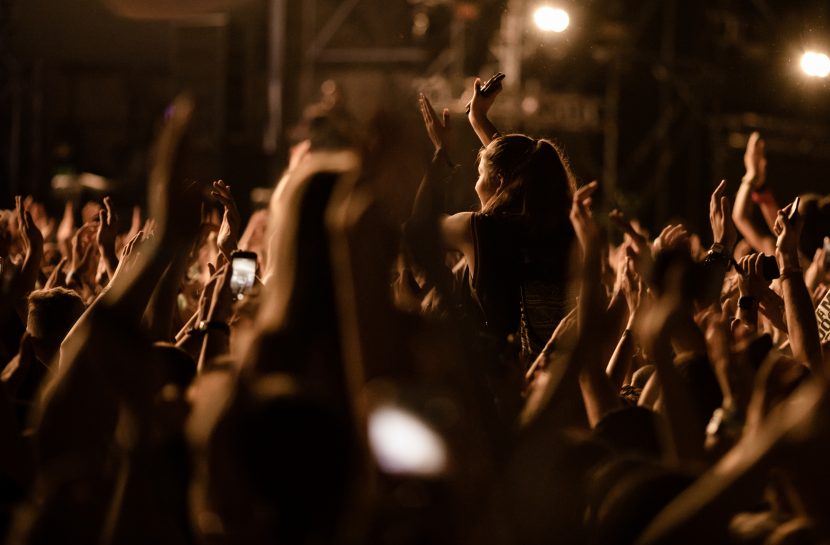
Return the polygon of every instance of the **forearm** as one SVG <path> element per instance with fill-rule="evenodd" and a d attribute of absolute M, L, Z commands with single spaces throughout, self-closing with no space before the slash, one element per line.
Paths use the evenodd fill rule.
<path fill-rule="evenodd" d="M 607 332 L 603 335 L 602 352 L 603 361 L 609 361 L 613 354 L 620 338 L 627 327 L 630 328 L 631 318 L 628 306 L 624 297 L 612 297 L 608 303 L 606 312 L 611 326 Z"/>
<path fill-rule="evenodd" d="M 477 116 L 471 113 L 468 117 L 470 123 L 474 131 L 483 145 L 485 146 L 489 145 L 492 140 L 497 137 L 499 133 L 497 128 L 486 115 L 481 116 Z"/>
<path fill-rule="evenodd" d="M 606 309 L 606 296 L 601 280 L 601 255 L 594 249 L 589 248 L 584 253 L 584 262 L 577 309 L 578 331 L 580 336 L 602 334 L 606 333 L 595 331 L 596 324 L 592 322 L 597 318 L 599 313 Z"/>
<path fill-rule="evenodd" d="M 25 257 L 21 269 L 22 270 L 13 284 L 12 293 L 10 298 L 15 312 L 23 324 L 26 324 L 28 313 L 28 296 L 35 288 L 39 272 L 39 265 L 41 261 L 42 255 L 35 252 L 28 252 Z"/>
<path fill-rule="evenodd" d="M 763 194 L 763 198 L 759 202 L 759 207 L 762 213 L 768 227 L 772 232 L 777 216 L 777 212 L 780 208 L 774 196 L 768 188 Z"/>
<path fill-rule="evenodd" d="M 669 423 L 670 433 L 678 460 L 702 460 L 704 452 L 704 423 L 700 422 L 695 413 L 694 404 L 691 394 L 675 368 L 670 353 L 662 350 L 659 355 L 655 355 L 656 372 L 658 376 L 664 413 Z"/>
<path fill-rule="evenodd" d="M 186 337 L 190 328 L 195 326 L 199 320 L 199 316 L 200 312 L 198 310 L 191 315 L 191 316 L 175 336 L 176 342 L 179 342 Z"/>
<path fill-rule="evenodd" d="M 456 167 L 452 162 L 445 150 L 439 148 L 434 155 L 416 194 L 410 218 L 407 223 L 419 225 L 434 219 L 443 212 L 446 183 L 451 179 Z"/>
<path fill-rule="evenodd" d="M 145 312 L 145 318 L 147 322 L 151 338 L 155 340 L 169 340 L 173 332 L 173 316 L 176 309 L 178 292 L 186 270 L 187 262 L 187 255 L 179 254 L 168 267 L 156 288 Z"/>
<path fill-rule="evenodd" d="M 752 180 L 745 177 L 743 182 L 740 187 L 736 196 L 732 215 L 734 223 L 738 230 L 749 244 L 757 251 L 762 252 L 768 255 L 772 255 L 774 250 L 774 241 L 771 236 L 763 233 L 756 227 L 752 220 L 752 212 L 754 204 L 752 200 Z M 777 214 L 777 208 L 773 214 Z"/>
<path fill-rule="evenodd" d="M 224 330 L 216 328 L 209 328 L 205 333 L 201 351 L 199 356 L 197 368 L 200 373 L 205 369 L 207 364 L 214 359 L 230 352 L 230 337 L 229 330 Z"/>
<path fill-rule="evenodd" d="M 789 272 L 782 267 L 783 274 L 781 279 L 789 337 L 794 357 L 806 363 L 816 372 L 821 369 L 822 363 L 821 348 L 813 305 L 801 273 L 796 270 Z"/>
<path fill-rule="evenodd" d="M 443 296 L 452 293 L 452 274 L 446 266 L 444 253 L 446 241 L 443 235 L 442 222 L 445 198 L 445 188 L 455 169 L 445 151 L 438 149 L 435 154 L 418 190 L 413 207 L 412 215 L 403 227 L 403 237 L 413 262 L 426 274 L 428 284 L 436 287 Z"/>
<path fill-rule="evenodd" d="M 591 427 L 595 427 L 606 414 L 621 407 L 622 403 L 616 388 L 600 366 L 593 361 L 589 361 L 578 377 L 588 419 Z M 595 352 L 592 359 L 597 359 L 601 356 Z"/>
<path fill-rule="evenodd" d="M 636 349 L 636 346 L 631 329 L 625 329 L 622 334 L 606 369 L 606 373 L 614 386 L 619 389 L 624 383 L 625 379 L 629 372 Z"/>
<path fill-rule="evenodd" d="M 119 273 L 109 287 L 107 295 L 103 297 L 102 303 L 112 308 L 114 312 L 122 313 L 135 327 L 139 327 L 147 305 L 161 278 L 180 245 L 162 236 L 155 247 L 150 250 L 143 262 L 137 264 L 130 270 Z"/>
<path fill-rule="evenodd" d="M 176 346 L 184 350 L 193 357 L 194 361 L 198 361 L 201 353 L 203 341 L 202 336 L 194 332 L 193 330 L 201 320 L 201 309 L 198 309 L 182 327 L 175 337 Z"/>
<path fill-rule="evenodd" d="M 580 313 L 580 337 L 586 341 L 585 350 L 580 360 L 582 369 L 578 378 L 589 422 L 592 427 L 596 425 L 604 415 L 620 406 L 621 402 L 618 395 L 618 390 L 606 374 L 604 364 L 610 357 L 615 335 L 608 330 L 616 328 L 616 324 L 605 299 L 605 294 L 601 279 L 601 254 L 591 245 L 585 249 L 583 276 L 578 308 Z M 607 327 L 597 328 L 598 323 L 604 323 Z"/>
<path fill-rule="evenodd" d="M 115 247 L 107 249 L 99 246 L 99 249 L 101 253 L 101 259 L 103 259 L 107 274 L 108 279 L 112 279 L 118 266 L 119 261 L 114 248 Z"/>
<path fill-rule="evenodd" d="M 782 298 L 776 292 L 769 288 L 760 292 L 759 299 L 759 310 L 761 314 L 765 316 L 774 327 L 784 333 L 788 333 L 788 329 L 785 312 L 785 304 Z"/>

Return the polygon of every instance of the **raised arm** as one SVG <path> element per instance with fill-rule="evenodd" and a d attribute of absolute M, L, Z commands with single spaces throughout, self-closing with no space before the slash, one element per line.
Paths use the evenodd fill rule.
<path fill-rule="evenodd" d="M 142 254 L 131 268 L 117 271 L 108 291 L 93 304 L 62 343 L 59 370 L 43 400 L 37 434 L 39 449 L 45 461 L 75 456 L 76 464 L 92 471 L 99 471 L 104 449 L 111 439 L 119 400 L 134 401 L 144 393 L 147 383 L 142 359 L 149 347 L 141 328 L 141 318 L 146 304 L 173 255 L 180 252 L 198 228 L 198 205 L 192 202 L 199 188 L 187 192 L 170 180 L 176 176 L 175 166 L 179 145 L 191 117 L 192 104 L 188 99 L 178 98 L 175 104 L 176 112 L 163 128 L 158 141 L 150 189 L 157 201 L 152 213 L 159 218 L 158 238 L 142 247 Z"/>
<path fill-rule="evenodd" d="M 117 218 L 112 208 L 112 203 L 110 197 L 104 197 L 104 210 L 99 211 L 99 221 L 96 236 L 96 240 L 98 248 L 105 265 L 108 277 L 111 280 L 118 265 L 118 259 L 116 255 Z"/>
<path fill-rule="evenodd" d="M 473 97 L 469 105 L 468 119 L 474 131 L 483 145 L 487 146 L 492 140 L 498 136 L 499 132 L 488 116 L 488 112 L 494 103 L 497 96 L 502 90 L 502 86 L 500 82 L 504 75 L 496 74 L 484 85 L 477 77 L 475 81 Z M 489 92 L 486 96 L 482 93 L 482 88 L 487 85 L 490 81 L 494 81 Z"/>
<path fill-rule="evenodd" d="M 830 377 L 830 372 L 820 372 L 823 368 L 821 347 L 813 304 L 804 280 L 804 275 L 799 262 L 798 245 L 803 224 L 803 219 L 797 209 L 793 209 L 795 203 L 792 203 L 779 212 L 774 229 L 778 237 L 776 243 L 775 253 L 781 275 L 780 280 L 782 288 L 790 342 L 794 357 L 808 364 L 816 374 Z"/>
<path fill-rule="evenodd" d="M 17 196 L 16 201 L 18 232 L 24 251 L 24 258 L 20 273 L 15 283 L 14 294 L 14 306 L 21 320 L 25 325 L 28 313 L 27 298 L 28 294 L 35 288 L 43 255 L 43 237 L 35 224 L 29 211 L 24 210 L 21 197 Z"/>
<path fill-rule="evenodd" d="M 656 375 L 651 379 L 658 381 L 661 392 L 660 398 L 677 459 L 681 461 L 703 460 L 704 434 L 705 423 L 701 422 L 696 413 L 692 394 L 675 367 L 671 341 L 677 332 L 689 327 L 695 327 L 689 312 L 675 287 L 664 295 L 655 305 L 644 322 L 641 334 L 645 345 L 656 366 Z"/>
<path fill-rule="evenodd" d="M 606 374 L 603 360 L 610 322 L 606 313 L 604 288 L 601 279 L 601 238 L 599 228 L 592 216 L 590 209 L 591 194 L 599 187 L 595 181 L 577 190 L 574 196 L 570 217 L 582 250 L 583 260 L 583 269 L 578 309 L 579 336 L 583 341 L 590 339 L 588 344 L 583 343 L 584 351 L 580 357 L 582 368 L 579 378 L 579 382 L 590 426 L 595 426 L 605 414 L 621 406 L 618 391 Z"/>
<path fill-rule="evenodd" d="M 416 262 L 427 271 L 431 281 L 441 288 L 446 294 L 450 280 L 444 262 L 443 249 L 448 248 L 461 251 L 468 258 L 468 262 L 473 259 L 472 236 L 470 222 L 470 213 L 466 212 L 448 216 L 444 212 L 446 187 L 456 169 L 448 150 L 450 131 L 449 112 L 446 108 L 439 117 L 425 96 L 421 95 L 419 99 L 419 105 L 426 129 L 435 149 L 433 158 L 416 194 L 412 212 L 404 227 L 405 240 Z"/>
<path fill-rule="evenodd" d="M 631 366 L 637 347 L 634 335 L 634 327 L 637 322 L 642 299 L 646 297 L 644 284 L 634 270 L 633 258 L 625 257 L 620 265 L 622 278 L 622 290 L 628 305 L 629 313 L 626 327 L 606 368 L 606 372 L 615 387 L 620 388 L 624 383 L 625 379 L 630 373 Z"/>
<path fill-rule="evenodd" d="M 752 219 L 752 213 L 754 206 L 753 194 L 761 205 L 762 212 L 768 225 L 773 225 L 776 207 L 774 198 L 766 185 L 766 168 L 765 145 L 758 132 L 753 132 L 749 139 L 744 157 L 746 172 L 742 180 L 741 186 L 736 196 L 732 216 L 736 226 L 746 240 L 754 249 L 767 255 L 773 255 L 775 246 L 774 238 L 756 226 Z"/>
<path fill-rule="evenodd" d="M 211 295 L 210 305 L 206 318 L 202 321 L 204 338 L 198 361 L 197 370 L 204 371 L 208 362 L 219 356 L 229 353 L 230 349 L 230 328 L 229 323 L 231 316 L 233 299 L 230 289 L 230 280 L 232 269 L 230 263 L 226 263 L 211 279 L 214 284 L 211 288 Z"/>
<path fill-rule="evenodd" d="M 232 252 L 238 248 L 241 219 L 236 203 L 231 193 L 230 188 L 223 180 L 213 181 L 211 195 L 219 201 L 223 207 L 223 216 L 217 237 L 217 243 L 220 250 L 229 262 Z"/>

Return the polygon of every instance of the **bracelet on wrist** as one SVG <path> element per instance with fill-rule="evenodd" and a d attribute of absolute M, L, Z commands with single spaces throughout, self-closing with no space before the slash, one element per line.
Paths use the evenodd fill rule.
<path fill-rule="evenodd" d="M 771 191 L 765 188 L 763 191 L 753 191 L 751 195 L 752 201 L 757 204 L 775 204 L 775 199 Z"/>

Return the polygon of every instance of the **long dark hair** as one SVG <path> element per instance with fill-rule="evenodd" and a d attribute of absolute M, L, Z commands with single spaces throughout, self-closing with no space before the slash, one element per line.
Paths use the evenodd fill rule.
<path fill-rule="evenodd" d="M 501 177 L 503 183 L 480 211 L 485 214 L 507 214 L 521 216 L 529 225 L 552 226 L 567 220 L 573 194 L 576 188 L 576 182 L 567 159 L 560 146 L 550 140 L 542 139 L 537 140 L 521 134 L 512 134 L 496 138 L 480 153 L 479 160 L 487 162 L 487 171 L 491 177 Z"/>

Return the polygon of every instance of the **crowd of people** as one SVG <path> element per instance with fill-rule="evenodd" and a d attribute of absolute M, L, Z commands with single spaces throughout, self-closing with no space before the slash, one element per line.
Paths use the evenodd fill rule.
<path fill-rule="evenodd" d="M 315 107 L 269 204 L 243 221 L 229 184 L 187 178 L 187 140 L 194 107 L 187 94 L 176 98 L 153 145 L 146 212 L 135 206 L 131 222 L 119 221 L 112 197 L 76 209 L 68 202 L 61 219 L 31 198 L 16 197 L 15 209 L 0 211 L 0 370 L 0 529 L 7 543 L 447 544 L 817 544 L 830 542 L 830 346 L 825 344 L 828 328 L 815 315 L 830 286 L 830 258 L 821 196 L 804 195 L 780 208 L 767 175 L 764 142 L 757 132 L 749 136 L 741 187 L 722 181 L 710 195 L 710 232 L 691 233 L 683 224 L 663 225 L 656 238 L 618 209 L 600 217 L 592 198 L 602 182 L 579 183 L 562 146 L 551 140 L 501 133 L 487 114 L 499 95 L 501 77 L 476 82 L 467 118 L 482 146 L 476 158 L 457 156 L 448 109 L 438 113 L 423 94 L 417 103 L 434 151 L 405 223 L 391 221 L 376 188 L 394 179 L 400 166 L 379 136 L 355 137 L 335 104 Z M 457 161 L 477 161 L 477 210 L 447 214 L 447 191 L 457 183 Z M 243 259 L 256 259 L 254 283 L 241 281 Z"/>

